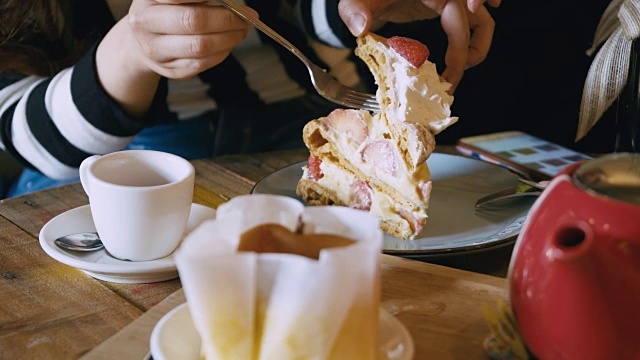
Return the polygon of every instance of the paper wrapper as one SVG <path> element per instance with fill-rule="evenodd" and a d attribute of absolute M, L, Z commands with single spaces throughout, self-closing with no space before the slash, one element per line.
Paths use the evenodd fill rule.
<path fill-rule="evenodd" d="M 376 342 L 380 286 L 379 261 L 382 237 L 377 217 L 363 211 L 342 207 L 330 206 L 305 208 L 301 203 L 291 198 L 269 195 L 247 195 L 234 198 L 217 209 L 216 219 L 203 223 L 187 237 L 176 255 L 177 266 L 195 326 L 201 336 L 204 356 L 208 359 L 373 359 L 376 355 Z M 240 235 L 247 230 L 264 223 L 281 224 L 293 232 L 301 228 L 303 234 L 319 233 L 340 235 L 356 241 L 350 246 L 322 249 L 318 260 L 290 254 L 237 252 Z"/>

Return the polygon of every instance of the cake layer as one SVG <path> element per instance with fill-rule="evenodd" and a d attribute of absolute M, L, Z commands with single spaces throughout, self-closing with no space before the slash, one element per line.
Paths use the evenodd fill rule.
<path fill-rule="evenodd" d="M 316 158 L 310 161 L 315 163 L 318 169 L 310 171 L 309 166 L 305 166 L 302 178 L 298 183 L 296 191 L 298 195 L 302 197 L 304 201 L 313 206 L 326 205 L 335 205 L 351 207 L 372 213 L 380 219 L 382 231 L 397 237 L 406 239 L 415 237 L 423 228 L 427 218 L 426 209 L 412 204 L 403 199 L 396 194 L 390 194 L 386 191 L 379 188 L 373 183 L 360 178 L 340 165 L 333 162 L 327 158 Z"/>
<path fill-rule="evenodd" d="M 395 138 L 396 134 L 391 131 L 384 121 L 382 122 L 377 114 L 373 116 L 366 111 L 338 109 L 333 111 L 329 116 L 311 121 L 306 124 L 303 133 L 303 138 L 311 154 L 324 160 L 328 159 L 354 174 L 359 178 L 369 182 L 400 201 L 406 201 L 416 207 L 427 208 L 430 194 L 430 173 L 426 161 L 419 165 L 410 167 L 404 159 L 406 155 L 399 144 L 407 140 L 403 138 Z"/>

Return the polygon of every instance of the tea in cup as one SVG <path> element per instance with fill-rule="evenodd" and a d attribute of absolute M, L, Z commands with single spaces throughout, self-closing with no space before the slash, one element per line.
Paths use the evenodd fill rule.
<path fill-rule="evenodd" d="M 131 150 L 111 153 L 102 156 L 96 155 L 86 158 L 80 166 L 80 177 L 82 185 L 89 198 L 91 211 L 95 226 L 106 249 L 111 255 L 122 260 L 145 261 L 157 259 L 170 255 L 178 246 L 185 232 L 191 208 L 195 176 L 195 170 L 189 161 L 173 154 L 148 150 Z"/>

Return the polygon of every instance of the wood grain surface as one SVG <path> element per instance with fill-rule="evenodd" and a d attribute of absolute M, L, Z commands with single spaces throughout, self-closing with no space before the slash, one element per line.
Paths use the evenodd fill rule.
<path fill-rule="evenodd" d="M 142 314 L 141 310 L 105 286 L 77 269 L 64 265 L 49 257 L 44 253 L 36 239 L 5 219 L 0 217 L 0 293 L 0 359 L 69 359 L 76 358 L 116 332 Z"/>

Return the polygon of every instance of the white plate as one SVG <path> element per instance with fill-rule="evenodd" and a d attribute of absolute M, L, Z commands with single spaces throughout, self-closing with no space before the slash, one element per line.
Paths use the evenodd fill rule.
<path fill-rule="evenodd" d="M 140 262 L 123 261 L 110 256 L 105 249 L 92 252 L 79 252 L 62 249 L 55 245 L 54 240 L 63 235 L 81 232 L 96 232 L 91 213 L 89 204 L 68 211 L 53 218 L 41 229 L 39 236 L 40 245 L 48 255 L 60 262 L 80 269 L 95 278 L 106 281 L 120 283 L 149 283 L 167 280 L 178 277 L 178 271 L 172 254 L 160 259 Z M 199 204 L 192 204 L 191 210 L 185 235 L 190 232 L 201 223 L 206 220 L 215 218 L 215 210 Z"/>
<path fill-rule="evenodd" d="M 187 302 L 183 303 L 170 311 L 157 323 L 153 330 L 150 341 L 151 353 L 154 360 L 200 360 L 201 339 L 192 321 Z M 408 331 L 402 323 L 384 309 L 380 309 L 379 315 L 378 338 L 378 360 L 405 360 L 412 359 L 414 354 L 414 346 L 413 341 Z"/>
<path fill-rule="evenodd" d="M 477 160 L 448 154 L 433 153 L 428 160 L 433 183 L 427 221 L 423 231 L 413 240 L 404 240 L 385 234 L 383 245 L 383 252 L 391 254 L 416 254 L 421 255 L 442 254 L 483 249 L 515 241 L 529 210 L 536 198 L 529 196 L 503 203 L 502 206 L 478 210 L 474 207 L 477 199 L 497 191 L 520 185 L 516 175 L 502 167 Z M 257 193 L 283 195 L 295 198 L 302 201 L 296 194 L 296 186 L 303 173 L 302 168 L 307 162 L 301 162 L 281 169 L 265 177 L 256 184 L 252 192 Z"/>

